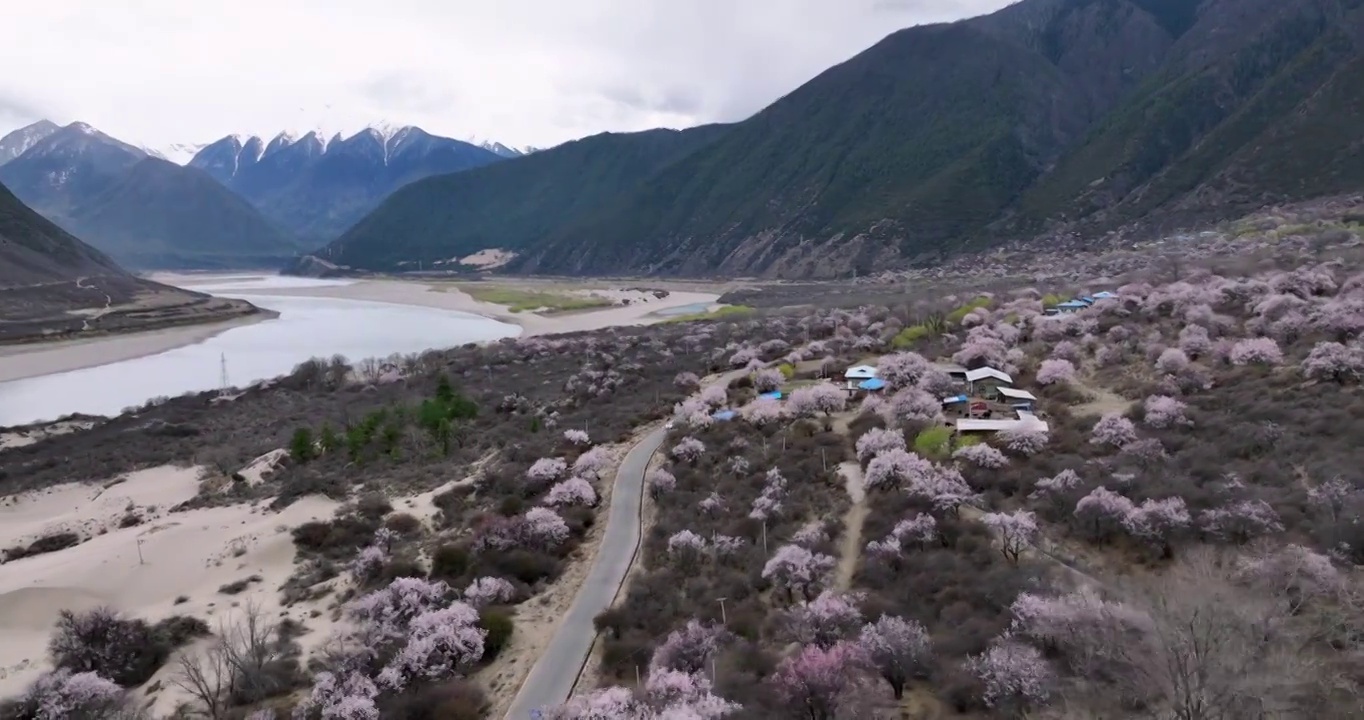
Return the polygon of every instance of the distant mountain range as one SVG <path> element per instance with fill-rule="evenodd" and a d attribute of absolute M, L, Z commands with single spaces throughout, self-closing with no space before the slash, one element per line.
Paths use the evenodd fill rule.
<path fill-rule="evenodd" d="M 304 247 L 244 201 L 198 169 L 182 167 L 150 155 L 144 150 L 111 137 L 84 123 L 78 122 L 53 130 L 42 122 L 0 138 L 0 146 L 17 147 L 28 142 L 29 148 L 0 167 L 0 179 L 20 200 L 75 235 L 87 238 L 96 247 L 131 268 L 167 268 L 276 267 L 286 262 Z"/>
<path fill-rule="evenodd" d="M 316 247 L 338 236 L 401 186 L 431 176 L 470 169 L 518 156 L 518 151 L 496 143 L 485 147 L 429 134 L 417 127 L 369 128 L 347 137 L 337 134 L 328 139 L 313 131 L 298 138 L 282 133 L 267 143 L 258 137 L 227 136 L 203 148 L 188 162 L 189 167 L 201 169 L 242 197 L 279 226 Z"/>
<path fill-rule="evenodd" d="M 284 133 L 267 143 L 258 138 L 227 137 L 205 146 L 179 145 L 157 151 L 128 144 L 77 121 L 62 128 L 44 119 L 0 138 L 0 179 L 25 203 L 130 267 L 193 269 L 281 266 L 299 254 L 333 239 L 403 184 L 430 176 L 494 163 L 526 152 L 488 141 L 481 146 L 428 134 L 418 128 L 367 129 L 348 138 L 337 135 L 325 141 L 315 132 L 296 139 Z"/>
<path fill-rule="evenodd" d="M 332 263 L 369 271 L 428 267 L 494 248 L 517 254 L 505 270 L 561 274 L 708 274 L 807 277 L 859 275 L 898 265 L 932 262 L 949 254 L 1067 232 L 1093 238 L 1115 229 L 1172 228 L 1232 217 L 1271 204 L 1364 189 L 1364 0 L 1023 0 L 988 16 L 903 30 L 808 82 L 742 123 L 682 131 L 598 135 L 508 162 L 411 183 L 315 255 Z"/>

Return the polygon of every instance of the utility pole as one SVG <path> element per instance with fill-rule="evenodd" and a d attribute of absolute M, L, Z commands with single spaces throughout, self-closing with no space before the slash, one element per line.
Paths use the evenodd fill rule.
<path fill-rule="evenodd" d="M 725 608 L 725 604 L 726 597 L 721 597 L 716 599 L 719 602 L 722 616 L 722 624 L 727 625 L 727 616 Z"/>
<path fill-rule="evenodd" d="M 228 372 L 225 353 L 220 353 L 220 390 L 225 392 L 229 387 Z"/>
<path fill-rule="evenodd" d="M 144 565 L 145 563 L 142 551 L 142 547 L 143 539 L 140 537 L 136 539 L 136 544 L 139 557 L 139 564 Z"/>
<path fill-rule="evenodd" d="M 764 554 L 767 554 L 768 550 L 767 535 L 767 523 L 764 518 L 762 525 L 762 542 L 763 546 Z"/>

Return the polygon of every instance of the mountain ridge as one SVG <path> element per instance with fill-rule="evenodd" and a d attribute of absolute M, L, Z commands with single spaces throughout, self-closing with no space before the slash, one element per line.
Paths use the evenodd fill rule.
<path fill-rule="evenodd" d="M 1364 188 L 1359 127 L 1361 49 L 1364 45 L 1364 0 L 1023 0 L 987 16 L 896 31 L 865 51 L 827 70 L 710 141 L 659 164 L 635 183 L 566 203 L 537 189 L 549 185 L 578 186 L 595 166 L 575 166 L 562 146 L 510 161 L 518 174 L 548 176 L 533 187 L 506 187 L 472 218 L 505 217 L 510 221 L 475 232 L 450 223 L 472 217 L 442 209 L 460 205 L 472 187 L 501 182 L 495 166 L 413 183 L 316 254 L 329 262 L 355 269 L 389 271 L 497 249 L 517 254 L 504 271 L 552 274 L 752 275 L 775 277 L 847 277 L 898 265 L 931 264 L 953 254 L 988 249 L 1004 243 L 1072 232 L 1095 239 L 1117 229 L 1211 222 L 1271 204 Z M 1317 173 L 1297 158 L 1309 156 L 1325 166 Z"/>
<path fill-rule="evenodd" d="M 258 137 L 227 136 L 204 147 L 187 165 L 207 171 L 215 180 L 245 199 L 277 225 L 318 245 L 337 237 L 394 192 L 409 182 L 495 163 L 516 156 L 511 149 L 499 144 L 501 151 L 427 133 L 416 126 L 367 127 L 347 137 L 338 133 L 328 138 L 313 130 L 298 138 L 283 132 L 266 143 Z"/>
<path fill-rule="evenodd" d="M 267 221 L 260 213 L 198 169 L 179 166 L 105 134 L 84 123 L 74 122 L 45 136 L 12 161 L 0 166 L 0 180 L 26 205 L 76 236 L 81 236 L 116 260 L 138 268 L 171 269 L 279 266 L 295 256 L 301 248 L 297 241 Z"/>

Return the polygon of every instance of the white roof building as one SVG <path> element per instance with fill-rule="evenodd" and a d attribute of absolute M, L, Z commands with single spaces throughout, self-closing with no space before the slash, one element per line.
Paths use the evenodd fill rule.
<path fill-rule="evenodd" d="M 993 378 L 1008 384 L 1012 385 L 1013 381 L 1011 375 L 989 366 L 966 371 L 966 381 L 974 383 L 989 378 Z"/>
<path fill-rule="evenodd" d="M 1000 395 L 1010 399 L 1036 402 L 1037 398 L 1028 391 L 1007 387 L 1001 387 L 997 389 Z"/>
<path fill-rule="evenodd" d="M 860 365 L 849 368 L 845 372 L 845 379 L 852 380 L 863 380 L 877 378 L 877 368 L 869 365 Z"/>
<path fill-rule="evenodd" d="M 1016 429 L 1022 427 L 1034 428 L 1042 432 L 1049 432 L 1049 427 L 1047 423 L 1030 414 L 1026 417 L 1022 417 L 1025 413 L 1020 413 L 1020 419 L 974 419 L 964 418 L 956 420 L 956 431 L 961 432 L 996 432 Z"/>

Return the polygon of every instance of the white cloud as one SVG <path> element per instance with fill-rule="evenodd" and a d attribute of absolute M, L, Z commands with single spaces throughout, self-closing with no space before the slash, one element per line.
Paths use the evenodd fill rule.
<path fill-rule="evenodd" d="M 49 3 L 27 2 L 5 9 L 6 35 L 0 54 L 0 133 L 42 115 L 60 123 L 80 119 L 122 139 L 150 145 L 208 141 L 232 132 L 272 135 L 280 129 L 351 131 L 377 121 L 419 125 L 439 134 L 497 139 L 510 144 L 545 146 L 604 130 L 623 131 L 742 119 L 830 66 L 861 51 L 897 28 L 995 10 L 1009 0 L 487 0 L 388 0 L 381 2 L 350 0 L 65 0 Z"/>

